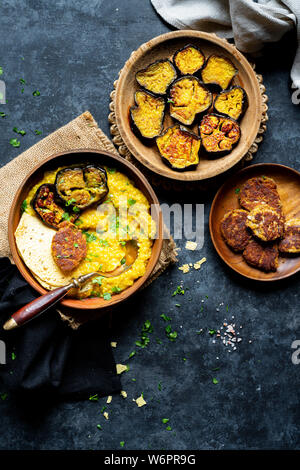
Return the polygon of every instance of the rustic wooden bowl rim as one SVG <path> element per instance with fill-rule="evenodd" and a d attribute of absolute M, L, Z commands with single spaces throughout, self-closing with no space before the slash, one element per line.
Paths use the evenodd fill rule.
<path fill-rule="evenodd" d="M 286 273 L 273 278 L 261 278 L 249 275 L 242 273 L 232 264 L 228 262 L 223 253 L 219 248 L 219 246 L 216 240 L 212 225 L 213 225 L 213 220 L 215 207 L 218 201 L 219 195 L 223 191 L 224 187 L 230 185 L 231 181 L 236 179 L 238 176 L 242 176 L 246 173 L 252 171 L 252 169 L 265 168 L 275 168 L 273 167 L 282 168 L 296 174 L 300 179 L 300 172 L 286 165 L 274 163 L 258 163 L 242 169 L 228 180 L 220 187 L 215 196 L 212 203 L 209 218 L 209 225 L 210 235 L 214 246 L 217 252 L 221 258 L 227 265 L 241 276 L 252 280 L 264 282 L 273 282 L 281 280 L 289 277 L 295 274 L 300 271 L 300 266 L 292 272 Z M 258 269 L 258 273 L 260 272 Z"/>
<path fill-rule="evenodd" d="M 66 151 L 54 154 L 48 157 L 34 167 L 21 183 L 16 193 L 11 206 L 8 221 L 8 234 L 9 244 L 13 259 L 21 274 L 25 279 L 35 290 L 41 294 L 49 292 L 41 286 L 27 268 L 18 252 L 13 229 L 15 219 L 20 220 L 20 207 L 18 200 L 24 187 L 30 178 L 47 163 L 65 155 L 76 154 L 97 154 L 106 156 L 119 163 L 123 167 L 126 175 L 126 168 L 131 170 L 137 180 L 141 185 L 141 187 L 146 189 L 149 195 L 149 202 L 155 205 L 157 212 L 158 227 L 157 228 L 157 237 L 154 242 L 151 255 L 144 275 L 136 280 L 133 285 L 129 287 L 120 293 L 113 296 L 111 300 L 105 302 L 102 298 L 77 300 L 78 299 L 66 299 L 61 301 L 61 305 L 74 309 L 80 310 L 103 309 L 118 304 L 129 297 L 140 289 L 149 277 L 158 261 L 161 252 L 163 240 L 163 227 L 162 214 L 156 194 L 144 176 L 134 165 L 123 158 L 108 151 L 89 148 Z"/>
<path fill-rule="evenodd" d="M 214 34 L 191 30 L 180 30 L 167 33 L 154 38 L 140 46 L 137 50 L 133 52 L 121 71 L 116 88 L 115 101 L 115 113 L 117 126 L 119 130 L 120 135 L 129 151 L 133 154 L 136 159 L 152 171 L 162 176 L 179 181 L 197 181 L 212 178 L 228 170 L 238 163 L 247 153 L 255 140 L 260 126 L 263 113 L 263 107 L 260 88 L 255 72 L 243 54 L 238 51 L 235 46 Z M 249 78 L 253 86 L 253 95 L 251 98 L 255 112 L 255 117 L 251 120 L 252 124 L 251 131 L 245 140 L 239 143 L 235 150 L 240 149 L 235 154 L 234 158 L 224 158 L 217 169 L 215 165 L 205 171 L 197 170 L 196 174 L 188 171 L 182 172 L 178 172 L 168 167 L 163 163 L 159 164 L 143 155 L 143 149 L 139 150 L 135 143 L 136 138 L 130 131 L 128 134 L 125 124 L 125 119 L 128 119 L 127 110 L 122 109 L 122 98 L 126 85 L 127 76 L 132 73 L 132 69 L 137 60 L 141 58 L 152 49 L 166 41 L 176 38 L 186 38 L 188 42 L 194 38 L 201 39 L 211 42 L 224 49 L 236 59 L 242 66 Z M 142 143 L 137 146 L 142 148 Z"/>

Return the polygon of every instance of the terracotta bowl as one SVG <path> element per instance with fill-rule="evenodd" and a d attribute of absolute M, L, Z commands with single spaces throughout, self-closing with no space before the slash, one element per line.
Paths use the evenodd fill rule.
<path fill-rule="evenodd" d="M 282 210 L 287 220 L 300 217 L 300 173 L 292 168 L 279 164 L 267 163 L 269 164 L 257 164 L 246 168 L 237 173 L 231 178 L 224 183 L 217 193 L 213 201 L 210 213 L 209 225 L 211 238 L 216 250 L 225 263 L 235 271 L 246 278 L 258 281 L 272 281 L 284 279 L 300 271 L 300 256 L 289 256 L 279 255 L 279 265 L 276 272 L 272 272 L 266 273 L 248 265 L 243 258 L 242 254 L 233 252 L 225 242 L 221 233 L 220 226 L 221 221 L 226 212 L 232 209 L 242 208 L 239 204 L 238 191 L 249 178 L 260 176 L 266 176 L 274 179 L 277 185 L 278 192 L 282 203 Z"/>
<path fill-rule="evenodd" d="M 115 112 L 117 125 L 121 136 L 130 152 L 144 165 L 155 173 L 172 179 L 186 181 L 193 181 L 211 178 L 226 171 L 238 163 L 249 150 L 257 135 L 262 117 L 262 102 L 259 84 L 253 69 L 244 56 L 231 44 L 213 34 L 187 30 L 181 30 L 168 33 L 157 37 L 140 46 L 138 50 L 133 53 L 125 64 L 118 80 L 115 97 Z M 134 94 L 139 87 L 135 79 L 136 72 L 146 67 L 151 63 L 164 58 L 171 58 L 176 51 L 190 43 L 196 45 L 203 51 L 206 57 L 212 54 L 217 54 L 229 57 L 239 71 L 233 82 L 234 85 L 240 85 L 247 91 L 249 106 L 241 122 L 241 130 L 242 136 L 239 143 L 231 153 L 225 156 L 213 159 L 201 154 L 200 162 L 194 171 L 179 172 L 171 169 L 162 162 L 155 143 L 150 146 L 144 145 L 132 132 L 129 121 L 129 108 L 134 105 Z M 163 128 L 167 128 L 176 122 L 169 116 L 167 110 Z M 198 134 L 197 125 L 192 128 Z"/>
<path fill-rule="evenodd" d="M 116 304 L 126 299 L 139 290 L 148 279 L 158 260 L 161 251 L 163 238 L 163 229 L 162 216 L 158 200 L 153 190 L 141 172 L 133 165 L 122 158 L 114 155 L 108 152 L 89 149 L 77 150 L 54 155 L 49 157 L 34 168 L 28 176 L 23 181 L 16 194 L 11 207 L 8 224 L 9 241 L 10 247 L 14 261 L 21 274 L 34 289 L 42 295 L 47 292 L 35 279 L 24 263 L 18 252 L 15 240 L 14 234 L 19 222 L 21 214 L 21 205 L 29 189 L 37 183 L 42 177 L 44 171 L 51 169 L 57 169 L 59 166 L 83 163 L 88 162 L 115 167 L 128 176 L 147 198 L 152 207 L 152 214 L 157 226 L 157 237 L 154 242 L 151 255 L 144 275 L 135 281 L 133 285 L 120 293 L 112 296 L 112 300 L 106 301 L 101 298 L 85 299 L 81 300 L 69 299 L 62 300 L 61 304 L 72 309 L 102 309 Z"/>

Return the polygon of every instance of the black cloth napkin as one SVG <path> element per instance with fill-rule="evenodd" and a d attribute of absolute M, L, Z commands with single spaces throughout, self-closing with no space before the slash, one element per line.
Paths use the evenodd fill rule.
<path fill-rule="evenodd" d="M 37 294 L 28 285 L 19 273 L 16 267 L 10 263 L 7 258 L 1 258 L 0 263 L 0 339 L 6 344 L 6 364 L 0 365 L 0 384 L 2 390 L 20 392 L 27 395 L 36 392 L 48 392 L 53 396 L 69 396 L 75 398 L 85 398 L 91 394 L 97 393 L 99 397 L 110 395 L 121 390 L 121 385 L 119 377 L 116 373 L 115 363 L 111 349 L 107 323 L 107 319 L 91 322 L 74 331 L 63 322 L 54 308 L 50 309 L 21 328 L 5 332 L 2 328 L 5 321 L 18 309 L 35 298 Z"/>

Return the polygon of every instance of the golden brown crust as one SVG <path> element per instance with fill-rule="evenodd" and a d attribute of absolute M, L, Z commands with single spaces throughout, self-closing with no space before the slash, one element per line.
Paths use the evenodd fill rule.
<path fill-rule="evenodd" d="M 300 218 L 295 218 L 286 222 L 285 227 L 284 233 L 284 237 L 281 241 L 279 245 L 279 250 L 284 253 L 300 253 Z"/>
<path fill-rule="evenodd" d="M 199 163 L 199 152 L 201 141 L 199 137 L 184 127 L 177 124 L 165 130 L 163 134 L 156 139 L 157 146 L 163 160 L 167 162 L 173 169 L 180 170 L 184 170 L 192 168 Z"/>
<path fill-rule="evenodd" d="M 243 208 L 250 211 L 256 207 L 257 205 L 266 204 L 276 210 L 281 212 L 282 205 L 280 199 L 277 189 L 277 185 L 273 179 L 265 176 L 258 176 L 250 179 L 246 181 L 240 192 L 240 203 Z"/>
<path fill-rule="evenodd" d="M 221 56 L 213 55 L 208 58 L 202 70 L 202 77 L 203 83 L 207 84 L 218 85 L 223 89 L 227 89 L 235 75 L 239 72 L 228 58 Z"/>
<path fill-rule="evenodd" d="M 222 155 L 228 153 L 236 146 L 239 141 L 241 136 L 241 132 L 239 124 L 232 119 L 214 114 L 206 114 L 203 118 L 199 127 L 203 147 L 209 154 Z"/>
<path fill-rule="evenodd" d="M 266 272 L 276 272 L 278 265 L 278 250 L 277 245 L 264 245 L 256 240 L 252 239 L 247 246 L 243 253 L 243 257 L 248 264 L 262 270 Z"/>
<path fill-rule="evenodd" d="M 265 242 L 273 241 L 277 239 L 282 237 L 284 230 L 284 218 L 282 214 L 271 207 L 267 205 L 263 204 L 257 206 L 248 214 L 246 224 L 248 228 L 252 230 L 253 234 L 258 238 Z"/>
<path fill-rule="evenodd" d="M 53 257 L 56 263 L 63 272 L 69 272 L 77 267 L 86 255 L 87 251 L 86 239 L 80 230 L 76 226 L 69 222 L 65 221 L 59 225 L 59 229 L 53 238 L 51 248 Z"/>
<path fill-rule="evenodd" d="M 248 212 L 244 210 L 240 209 L 231 210 L 226 213 L 221 222 L 220 229 L 221 227 L 221 232 L 226 242 L 234 251 L 239 252 L 244 250 L 248 244 L 251 238 L 251 235 L 247 229 L 246 223 Z"/>

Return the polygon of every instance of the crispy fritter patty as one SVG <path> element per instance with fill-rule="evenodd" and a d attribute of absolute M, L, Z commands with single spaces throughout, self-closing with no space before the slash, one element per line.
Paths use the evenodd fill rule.
<path fill-rule="evenodd" d="M 280 197 L 277 190 L 277 186 L 274 180 L 268 177 L 263 176 L 259 177 L 255 177 L 250 179 L 245 183 L 240 192 L 240 203 L 242 207 L 250 211 L 254 209 L 258 205 L 265 204 L 273 208 L 279 212 L 281 212 L 281 204 Z"/>
<path fill-rule="evenodd" d="M 251 236 L 246 226 L 248 212 L 244 210 L 240 209 L 231 210 L 226 213 L 221 222 L 221 232 L 227 244 L 236 252 L 243 251 L 249 242 L 251 238 Z"/>
<path fill-rule="evenodd" d="M 284 218 L 281 212 L 275 211 L 277 210 L 267 205 L 258 205 L 248 214 L 246 224 L 248 228 L 250 228 L 255 236 L 265 242 L 276 240 L 282 236 L 284 231 Z"/>
<path fill-rule="evenodd" d="M 53 237 L 51 248 L 53 257 L 56 263 L 63 272 L 69 272 L 76 268 L 85 257 L 87 252 L 86 238 L 76 226 L 67 221 L 65 221 L 59 225 L 59 229 Z"/>
<path fill-rule="evenodd" d="M 252 239 L 248 244 L 246 248 L 243 253 L 244 258 L 248 264 L 262 270 L 266 272 L 276 272 L 278 265 L 278 250 L 277 245 L 264 245 L 256 240 Z"/>
<path fill-rule="evenodd" d="M 284 253 L 300 253 L 300 218 L 295 218 L 286 222 L 284 230 L 284 237 L 281 241 L 279 245 L 279 250 Z"/>

